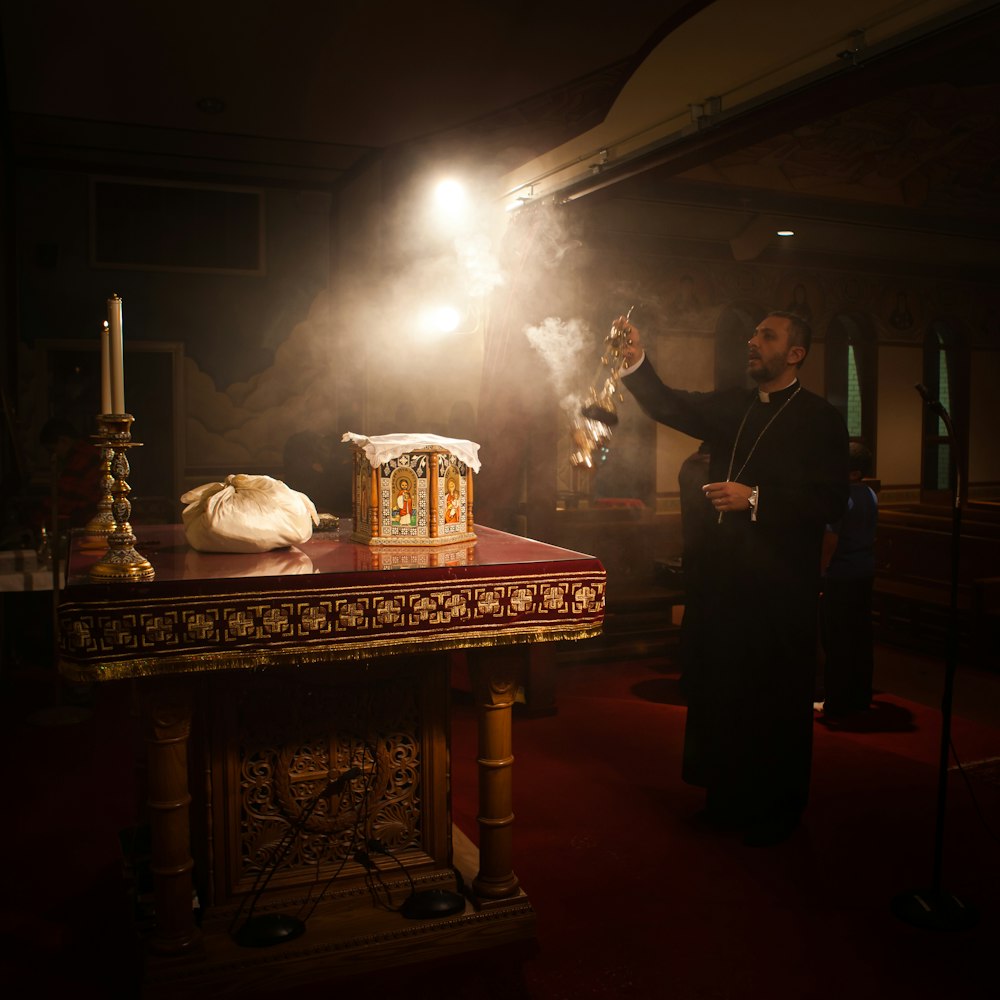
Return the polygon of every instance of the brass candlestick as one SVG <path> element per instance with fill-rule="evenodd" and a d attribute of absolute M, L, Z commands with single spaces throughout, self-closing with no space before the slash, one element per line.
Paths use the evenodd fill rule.
<path fill-rule="evenodd" d="M 140 443 L 132 441 L 130 430 L 135 417 L 129 414 L 103 414 L 97 418 L 102 431 L 101 437 L 111 452 L 109 471 L 112 482 L 110 491 L 113 528 L 107 537 L 108 550 L 90 570 L 91 579 L 104 582 L 134 581 L 151 580 L 155 575 L 153 567 L 134 547 L 136 540 L 129 522 L 131 507 L 128 497 L 131 490 L 127 480 L 130 470 L 127 453 L 130 448 L 141 447 Z"/>
<path fill-rule="evenodd" d="M 111 467 L 114 451 L 104 434 L 94 435 L 97 440 L 95 446 L 101 449 L 101 498 L 98 502 L 96 512 L 84 529 L 86 534 L 106 539 L 115 529 L 115 522 L 112 510 L 115 479 L 111 472 Z M 98 416 L 98 422 L 101 423 L 102 417 Z"/>

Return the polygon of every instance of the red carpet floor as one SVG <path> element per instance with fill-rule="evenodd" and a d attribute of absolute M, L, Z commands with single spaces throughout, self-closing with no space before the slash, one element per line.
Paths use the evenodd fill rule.
<path fill-rule="evenodd" d="M 708 831 L 693 818 L 702 805 L 701 793 L 679 781 L 684 709 L 669 662 L 652 660 L 560 667 L 555 716 L 515 719 L 515 869 L 538 914 L 537 939 L 521 946 L 329 984 L 288 996 L 320 995 L 479 998 L 676 998 L 680 1000 L 881 1000 L 1000 997 L 1000 977 L 995 958 L 1000 937 L 1000 731 L 955 717 L 952 741 L 969 777 L 949 774 L 942 887 L 979 911 L 979 922 L 970 930 L 942 932 L 913 927 L 894 917 L 889 906 L 895 894 L 928 886 L 932 877 L 941 714 L 884 692 L 863 727 L 836 729 L 817 723 L 812 798 L 803 826 L 784 844 L 759 850 L 743 846 L 738 836 Z M 8 866 L 7 890 L 0 901 L 3 983 L 21 989 L 88 999 L 134 996 L 136 963 L 121 884 L 117 832 L 134 820 L 127 706 L 109 690 L 98 694 L 89 722 L 45 728 L 10 719 L 4 737 L 12 769 L 3 856 Z M 453 804 L 456 824 L 475 834 L 475 711 L 460 700 L 453 709 Z"/>
<path fill-rule="evenodd" d="M 932 876 L 940 726 L 940 713 L 881 694 L 862 732 L 816 726 L 812 801 L 803 826 L 787 843 L 767 849 L 744 848 L 739 837 L 703 830 L 693 818 L 704 802 L 700 791 L 684 785 L 678 776 L 684 712 L 675 677 L 641 663 L 572 668 L 560 674 L 558 716 L 515 722 L 516 869 L 539 914 L 538 954 L 524 963 L 525 996 L 555 998 L 574 996 L 716 998 L 996 997 L 1000 986 L 993 958 L 1000 928 L 1000 785 L 972 767 L 974 799 L 960 775 L 950 774 L 942 886 L 982 913 L 974 930 L 942 934 L 902 924 L 889 910 L 894 895 L 929 884 Z M 1000 757 L 1000 732 L 955 719 L 952 739 L 961 760 L 971 763 Z M 454 726 L 459 740 L 471 739 L 471 719 L 457 711 Z M 456 763 L 456 786 L 471 787 L 472 774 Z M 473 817 L 458 806 L 460 826 L 471 829 Z"/>

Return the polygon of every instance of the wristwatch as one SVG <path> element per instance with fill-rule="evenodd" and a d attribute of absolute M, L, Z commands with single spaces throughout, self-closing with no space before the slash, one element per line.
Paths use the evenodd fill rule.
<path fill-rule="evenodd" d="M 751 493 L 748 499 L 749 508 L 751 513 L 751 520 L 756 522 L 757 516 L 757 510 L 759 494 L 759 486 L 755 486 L 751 488 Z"/>

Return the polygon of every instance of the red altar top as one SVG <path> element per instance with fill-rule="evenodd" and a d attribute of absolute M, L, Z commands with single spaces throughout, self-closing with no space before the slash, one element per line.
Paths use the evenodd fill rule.
<path fill-rule="evenodd" d="M 188 671 L 234 669 L 452 648 L 587 637 L 599 633 L 604 613 L 605 571 L 594 557 L 477 525 L 477 542 L 437 548 L 373 547 L 349 541 L 350 525 L 342 520 L 338 535 L 318 534 L 300 546 L 258 554 L 208 554 L 188 547 L 182 525 L 139 526 L 136 547 L 154 567 L 155 579 L 141 582 L 93 582 L 87 574 L 103 553 L 83 534 L 74 536 L 59 612 L 60 670 L 75 680 L 100 680 Z"/>

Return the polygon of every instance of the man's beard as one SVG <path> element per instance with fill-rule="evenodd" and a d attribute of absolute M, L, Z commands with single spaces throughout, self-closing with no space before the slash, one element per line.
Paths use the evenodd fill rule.
<path fill-rule="evenodd" d="M 773 358 L 769 363 L 765 363 L 759 357 L 755 360 L 762 362 L 756 367 L 748 367 L 748 374 L 756 383 L 761 383 L 773 380 L 781 374 L 786 368 L 787 355 Z"/>

